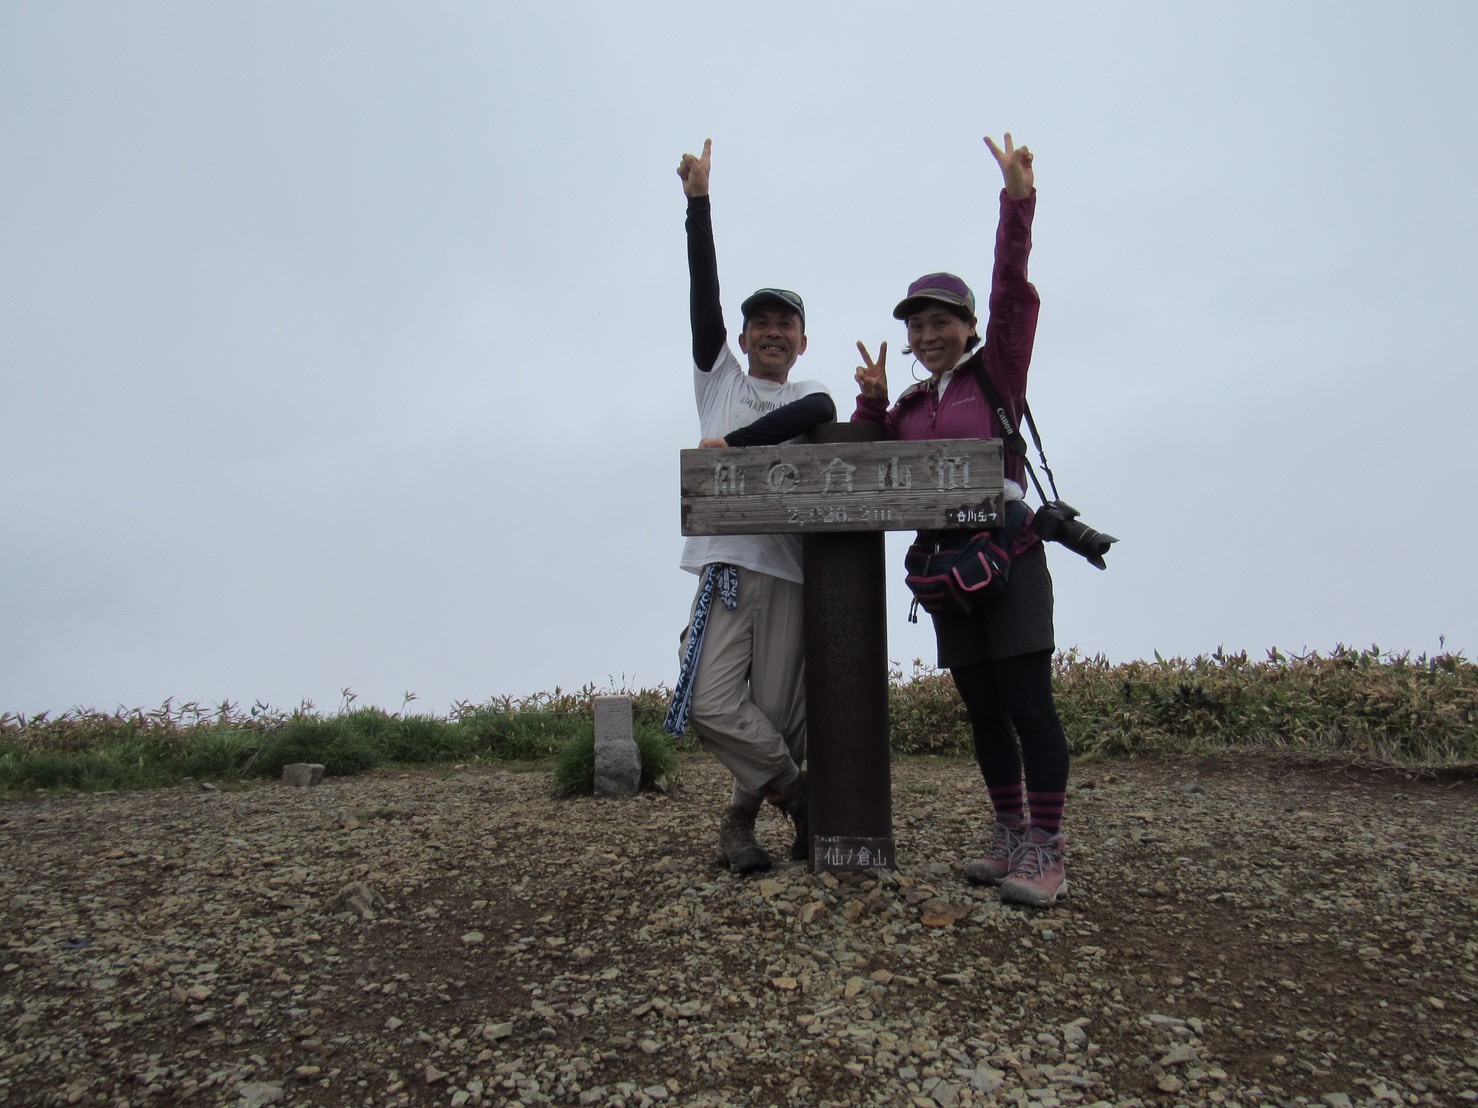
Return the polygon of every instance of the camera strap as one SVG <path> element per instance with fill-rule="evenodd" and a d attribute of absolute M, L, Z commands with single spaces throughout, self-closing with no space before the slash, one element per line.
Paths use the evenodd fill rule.
<path fill-rule="evenodd" d="M 986 373 L 983 358 L 977 358 L 974 367 L 974 374 L 1002 430 L 1007 449 L 1021 458 L 1029 476 L 1044 504 L 1060 499 L 1052 472 L 1047 462 L 1040 435 L 1031 412 L 1029 404 L 1023 396 L 1024 418 L 1036 447 L 1042 467 L 1053 493 L 1051 499 L 1047 496 L 1027 455 L 1028 448 L 1019 428 L 1011 416 L 1008 408 Z"/>

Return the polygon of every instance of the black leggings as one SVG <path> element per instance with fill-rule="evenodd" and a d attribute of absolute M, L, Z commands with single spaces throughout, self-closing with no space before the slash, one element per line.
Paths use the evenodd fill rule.
<path fill-rule="evenodd" d="M 1051 650 L 1045 650 L 949 670 L 966 708 L 972 728 L 975 756 L 988 787 L 1006 787 L 1022 780 L 1024 773 L 1027 792 L 1058 793 L 1066 792 L 1069 764 L 1068 744 L 1054 704 L 1051 685 Z"/>

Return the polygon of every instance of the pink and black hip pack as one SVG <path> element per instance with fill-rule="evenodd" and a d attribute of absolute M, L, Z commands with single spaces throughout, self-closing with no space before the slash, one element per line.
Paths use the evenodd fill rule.
<path fill-rule="evenodd" d="M 1012 548 L 1018 532 L 1028 516 L 1027 506 L 1019 500 L 1008 500 L 1003 510 L 1004 524 L 1001 528 L 977 532 L 949 531 L 921 532 L 905 554 L 905 582 L 914 596 L 908 619 L 916 623 L 918 606 L 932 615 L 949 614 L 969 614 L 1002 598 L 1007 588 L 1012 558 Z"/>

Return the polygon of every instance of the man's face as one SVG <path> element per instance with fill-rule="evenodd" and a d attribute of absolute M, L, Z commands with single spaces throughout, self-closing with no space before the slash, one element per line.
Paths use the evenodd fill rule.
<path fill-rule="evenodd" d="M 740 350 L 748 356 L 750 375 L 783 382 L 799 356 L 806 349 L 806 341 L 798 313 L 783 308 L 778 305 L 765 305 L 755 310 L 748 318 L 739 337 Z"/>

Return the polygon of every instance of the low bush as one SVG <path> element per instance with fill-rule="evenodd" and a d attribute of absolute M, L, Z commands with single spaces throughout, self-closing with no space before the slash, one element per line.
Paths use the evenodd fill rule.
<path fill-rule="evenodd" d="M 1327 655 L 1269 653 L 1262 661 L 1220 650 L 1207 656 L 1114 663 L 1068 650 L 1054 658 L 1056 701 L 1074 754 L 1081 758 L 1277 747 L 1368 760 L 1427 766 L 1478 766 L 1478 666 L 1455 654 L 1412 657 L 1340 646 Z M 487 762 L 550 763 L 559 792 L 580 793 L 593 790 L 593 705 L 600 692 L 588 685 L 581 689 L 455 705 L 447 718 L 356 706 L 349 689 L 339 713 L 324 717 L 310 703 L 285 713 L 259 703 L 244 714 L 228 702 L 213 711 L 190 704 L 107 714 L 79 708 L 56 717 L 0 714 L 0 790 L 137 788 L 195 779 L 227 780 L 279 775 L 286 763 L 319 762 L 333 775 L 353 774 L 381 766 Z M 972 747 L 966 715 L 949 675 L 915 661 L 908 676 L 896 668 L 889 677 L 891 747 L 897 755 L 969 756 Z M 678 753 L 697 749 L 692 733 L 672 739 L 661 728 L 671 690 L 618 690 L 633 700 L 633 730 L 643 758 L 643 786 L 676 771 Z"/>
<path fill-rule="evenodd" d="M 557 754 L 553 770 L 554 792 L 559 796 L 593 795 L 595 783 L 595 740 L 593 724 L 566 741 Z M 670 736 L 660 728 L 649 723 L 633 723 L 633 736 L 639 753 L 641 766 L 639 788 L 645 790 L 656 788 L 661 780 L 674 781 L 680 763 Z"/>
<path fill-rule="evenodd" d="M 1128 756 L 1172 750 L 1184 752 L 1276 747 L 1411 764 L 1450 765 L 1478 762 L 1478 667 L 1457 654 L 1412 657 L 1338 646 L 1331 654 L 1286 655 L 1273 649 L 1263 661 L 1220 650 L 1208 656 L 1114 663 L 1068 651 L 1054 658 L 1055 700 L 1073 751 L 1076 756 Z M 972 746 L 965 711 L 949 675 L 917 662 L 908 681 L 896 670 L 890 688 L 890 731 L 894 751 L 905 754 L 969 754 Z"/>

